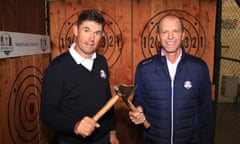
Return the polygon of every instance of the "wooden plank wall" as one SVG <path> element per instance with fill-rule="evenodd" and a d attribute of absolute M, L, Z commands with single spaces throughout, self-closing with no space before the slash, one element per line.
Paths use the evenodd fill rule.
<path fill-rule="evenodd" d="M 0 143 L 4 144 L 27 143 L 40 143 L 45 144 L 51 142 L 51 131 L 42 124 L 39 118 L 39 110 L 41 82 L 42 74 L 49 63 L 51 57 L 54 58 L 68 49 L 68 47 L 74 39 L 71 30 L 72 24 L 76 22 L 77 16 L 81 10 L 92 8 L 97 9 L 103 14 L 108 23 L 106 27 L 106 36 L 104 41 L 98 52 L 106 56 L 110 67 L 112 87 L 118 84 L 133 84 L 136 66 L 140 60 L 149 57 L 157 52 L 156 31 L 156 25 L 160 17 L 167 13 L 172 13 L 178 15 L 183 18 L 187 33 L 184 42 L 185 49 L 190 53 L 198 56 L 204 59 L 207 63 L 209 67 L 212 80 L 213 74 L 214 42 L 216 0 L 118 0 L 62 0 L 49 2 L 50 6 L 50 32 L 52 51 L 52 55 L 36 55 L 5 59 L 0 59 L 0 111 L 1 115 L 0 122 Z M 30 33 L 41 34 L 45 34 L 44 0 L 0 0 L 0 31 L 8 31 Z M 117 131 L 121 144 L 141 144 L 141 132 L 140 127 L 133 126 L 127 117 L 128 109 L 121 100 L 115 105 L 117 116 Z"/>
<path fill-rule="evenodd" d="M 39 116 L 39 112 L 41 88 L 41 81 L 43 72 L 50 61 L 50 57 L 49 53 L 44 55 L 35 55 L 11 58 L 4 59 L 0 59 L 0 144 L 45 144 L 49 142 L 51 133 L 41 122 Z M 5 31 L 26 33 L 39 34 L 46 34 L 45 19 L 45 0 L 0 0 L 0 31 Z"/>
<path fill-rule="evenodd" d="M 73 42 L 73 38 L 71 28 L 81 10 L 92 8 L 97 9 L 101 12 L 109 23 L 106 27 L 106 33 L 109 35 L 104 39 L 108 39 L 105 43 L 105 47 L 100 48 L 99 53 L 101 53 L 107 57 L 111 69 L 112 75 L 111 84 L 116 84 L 123 83 L 132 84 L 135 69 L 138 62 L 143 59 L 149 57 L 157 52 L 156 45 L 156 24 L 161 17 L 167 13 L 176 14 L 182 18 L 186 29 L 186 37 L 184 41 L 184 46 L 187 52 L 202 58 L 206 61 L 209 67 L 211 78 L 213 77 L 213 66 L 215 27 L 216 1 L 212 0 L 206 0 L 202 1 L 198 0 L 194 0 L 190 1 L 186 0 L 130 0 L 114 0 L 116 1 L 108 0 L 97 0 L 99 1 L 91 0 L 86 1 L 72 0 L 66 0 L 64 1 L 56 1 L 50 2 L 50 24 L 52 44 L 52 57 L 54 58 L 61 53 L 68 50 L 69 45 Z"/>
<path fill-rule="evenodd" d="M 213 77 L 214 40 L 216 9 L 216 0 L 133 0 L 67 0 L 63 1 L 56 1 L 50 2 L 50 27 L 51 31 L 50 35 L 52 44 L 52 57 L 54 58 L 68 49 L 70 45 L 74 40 L 72 32 L 72 25 L 76 22 L 78 14 L 83 10 L 88 9 L 96 9 L 100 11 L 107 21 L 106 30 L 105 28 L 106 35 L 102 46 L 100 47 L 98 52 L 106 56 L 110 67 L 111 77 L 110 81 L 112 86 L 120 84 L 133 84 L 136 66 L 140 60 L 151 56 L 157 53 L 156 28 L 158 21 L 162 16 L 168 13 L 175 14 L 181 17 L 184 23 L 186 31 L 186 37 L 183 44 L 187 52 L 202 58 L 207 62 L 210 72 L 211 80 Z M 121 142 L 121 144 L 137 144 L 141 143 L 140 137 L 142 133 L 138 127 L 132 125 L 127 116 L 128 110 L 124 103 L 120 100 L 115 106 L 117 115 L 117 132 Z"/>

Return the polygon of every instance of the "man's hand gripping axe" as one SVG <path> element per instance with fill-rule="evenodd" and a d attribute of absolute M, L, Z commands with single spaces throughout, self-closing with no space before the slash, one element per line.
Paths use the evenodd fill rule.
<path fill-rule="evenodd" d="M 127 105 L 131 111 L 136 111 L 137 109 L 133 104 L 128 98 L 135 89 L 136 87 L 137 86 L 133 87 L 121 85 L 117 86 L 116 85 L 114 89 L 117 95 L 120 96 Z M 148 129 L 151 125 L 146 119 L 143 124 L 146 129 Z"/>
<path fill-rule="evenodd" d="M 94 120 L 97 121 L 113 106 L 117 101 L 119 98 L 120 97 L 124 96 L 126 97 L 130 96 L 134 89 L 133 87 L 127 87 L 126 86 L 125 91 L 117 91 L 119 92 L 115 94 L 117 95 L 114 95 L 111 99 L 110 98 L 107 102 L 93 117 Z M 116 86 L 115 89 L 116 91 Z"/>

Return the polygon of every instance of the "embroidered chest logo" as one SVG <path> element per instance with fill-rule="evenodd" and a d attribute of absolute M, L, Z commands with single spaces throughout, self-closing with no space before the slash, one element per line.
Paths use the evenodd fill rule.
<path fill-rule="evenodd" d="M 191 81 L 186 81 L 184 82 L 184 86 L 186 89 L 190 89 L 192 86 L 192 85 Z"/>
<path fill-rule="evenodd" d="M 104 79 L 108 78 L 107 77 L 106 72 L 104 70 L 100 70 L 100 77 Z"/>

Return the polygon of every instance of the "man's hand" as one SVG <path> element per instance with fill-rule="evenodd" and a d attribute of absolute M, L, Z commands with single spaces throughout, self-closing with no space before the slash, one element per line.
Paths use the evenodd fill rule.
<path fill-rule="evenodd" d="M 145 120 L 145 116 L 143 112 L 143 110 L 141 106 L 137 106 L 139 107 L 136 107 L 136 111 L 130 111 L 129 113 L 129 117 L 134 124 L 138 125 L 139 124 L 143 124 Z"/>
<path fill-rule="evenodd" d="M 84 118 L 76 123 L 74 129 L 74 133 L 77 135 L 81 135 L 82 137 L 86 137 L 92 134 L 92 133 L 95 129 L 96 128 L 100 127 L 100 125 L 95 121 L 91 118 L 87 116 L 84 117 Z"/>
<path fill-rule="evenodd" d="M 118 138 L 116 134 L 116 131 L 110 131 L 110 144 L 119 144 L 119 142 Z"/>

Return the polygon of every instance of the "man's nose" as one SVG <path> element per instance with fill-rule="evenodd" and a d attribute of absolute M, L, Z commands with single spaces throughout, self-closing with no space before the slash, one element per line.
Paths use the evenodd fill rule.
<path fill-rule="evenodd" d="M 168 33 L 168 37 L 169 39 L 173 38 L 173 33 L 171 32 Z"/>
<path fill-rule="evenodd" d="M 96 33 L 92 32 L 90 34 L 90 40 L 94 40 L 95 38 L 95 34 Z"/>

